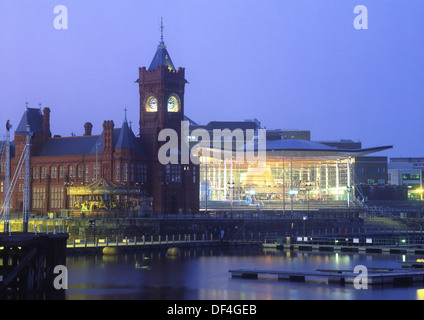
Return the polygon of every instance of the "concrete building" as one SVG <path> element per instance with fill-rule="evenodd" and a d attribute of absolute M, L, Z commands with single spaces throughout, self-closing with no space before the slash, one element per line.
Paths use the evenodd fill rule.
<path fill-rule="evenodd" d="M 393 185 L 402 186 L 406 186 L 408 190 L 408 199 L 413 200 L 418 200 L 422 197 L 423 189 L 423 169 L 416 167 L 413 162 L 405 161 L 392 161 L 392 158 L 391 161 L 388 165 L 388 178 L 389 184 Z"/>

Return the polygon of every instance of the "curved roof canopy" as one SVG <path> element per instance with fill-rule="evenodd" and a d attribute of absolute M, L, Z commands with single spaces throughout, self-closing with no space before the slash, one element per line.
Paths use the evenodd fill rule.
<path fill-rule="evenodd" d="M 385 146 L 361 149 L 341 149 L 316 142 L 292 139 L 266 141 L 265 144 L 258 143 L 258 139 L 254 141 L 248 142 L 243 147 L 239 148 L 228 149 L 222 148 L 220 153 L 226 154 L 225 158 L 228 158 L 229 153 L 240 152 L 253 152 L 255 157 L 258 151 L 265 151 L 267 157 L 286 157 L 309 158 L 354 158 L 367 155 L 373 153 L 382 151 L 393 148 L 393 146 Z M 213 155 L 217 155 L 216 151 L 212 148 L 205 148 L 214 151 L 209 154 Z"/>

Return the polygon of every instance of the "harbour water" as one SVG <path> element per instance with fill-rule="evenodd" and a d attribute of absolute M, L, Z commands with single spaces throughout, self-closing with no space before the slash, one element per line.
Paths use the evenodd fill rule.
<path fill-rule="evenodd" d="M 351 285 L 328 284 L 319 281 L 302 283 L 282 281 L 272 278 L 261 278 L 254 280 L 232 278 L 228 270 L 241 268 L 301 271 L 313 271 L 317 269 L 352 269 L 357 265 L 363 265 L 369 268 L 400 268 L 399 261 L 411 261 L 423 258 L 422 256 L 394 254 L 323 253 L 308 252 L 266 251 L 262 248 L 246 249 L 209 249 L 182 250 L 177 258 L 168 256 L 165 251 L 139 252 L 108 256 L 101 255 L 91 256 L 72 256 L 67 258 L 69 288 L 66 292 L 66 300 L 193 300 L 363 300 L 424 300 L 424 284 L 418 283 L 407 286 L 370 286 L 366 289 L 358 290 Z"/>

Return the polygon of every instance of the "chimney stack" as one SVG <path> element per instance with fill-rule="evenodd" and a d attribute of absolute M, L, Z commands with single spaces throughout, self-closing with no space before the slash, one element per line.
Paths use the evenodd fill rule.
<path fill-rule="evenodd" d="M 110 121 L 104 121 L 103 126 L 103 153 L 107 153 L 112 154 L 114 150 L 113 151 L 114 144 L 113 137 L 114 123 L 111 119 Z"/>
<path fill-rule="evenodd" d="M 88 122 L 87 121 L 84 125 L 84 136 L 91 136 L 92 134 L 92 130 L 93 126 L 92 123 Z"/>
<path fill-rule="evenodd" d="M 50 109 L 47 107 L 46 106 L 43 110 L 43 125 L 44 137 L 44 141 L 45 141 L 50 138 L 51 138 L 50 123 Z"/>

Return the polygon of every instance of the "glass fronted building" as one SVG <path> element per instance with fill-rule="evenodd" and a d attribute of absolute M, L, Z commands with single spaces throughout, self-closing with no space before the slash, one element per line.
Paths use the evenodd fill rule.
<path fill-rule="evenodd" d="M 289 210 L 300 205 L 304 207 L 310 204 L 320 202 L 324 206 L 334 202 L 348 206 L 356 200 L 354 170 L 355 158 L 376 152 L 391 148 L 391 146 L 354 150 L 345 150 L 314 142 L 294 140 L 277 140 L 267 141 L 265 149 L 260 153 L 255 149 L 256 161 L 249 161 L 247 154 L 243 162 L 237 160 L 237 150 L 224 151 L 220 152 L 211 148 L 208 157 L 201 157 L 200 174 L 200 206 L 202 210 L 264 208 L 279 210 Z"/>

